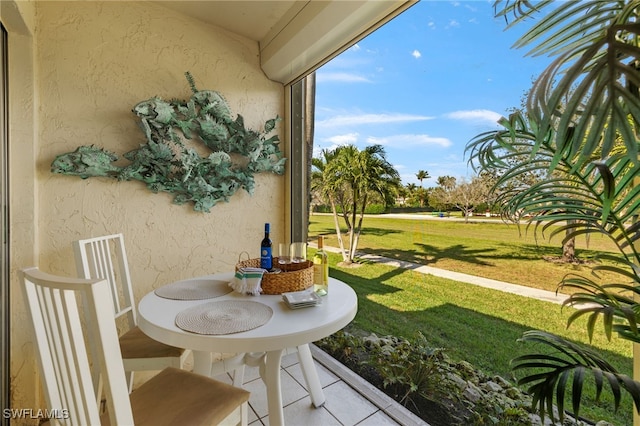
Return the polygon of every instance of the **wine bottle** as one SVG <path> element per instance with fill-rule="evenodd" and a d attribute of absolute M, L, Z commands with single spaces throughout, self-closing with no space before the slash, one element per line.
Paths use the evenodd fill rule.
<path fill-rule="evenodd" d="M 264 237 L 261 242 L 261 247 L 260 251 L 261 253 L 260 262 L 260 266 L 262 269 L 271 270 L 273 265 L 272 264 L 272 243 L 269 235 L 270 231 L 270 224 L 265 222 L 265 233 Z"/>
<path fill-rule="evenodd" d="M 318 295 L 323 296 L 328 293 L 328 281 L 329 277 L 328 268 L 328 257 L 323 248 L 323 236 L 318 236 L 318 248 L 313 257 L 314 269 L 314 276 L 313 280 L 314 286 L 314 290 Z"/>

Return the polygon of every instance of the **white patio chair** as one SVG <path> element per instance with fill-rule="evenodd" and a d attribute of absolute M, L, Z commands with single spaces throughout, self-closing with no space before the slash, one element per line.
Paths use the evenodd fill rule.
<path fill-rule="evenodd" d="M 190 351 L 164 344 L 154 340 L 143 333 L 137 326 L 136 307 L 129 270 L 123 235 L 119 234 L 110 235 L 74 241 L 73 244 L 78 274 L 81 278 L 90 279 L 106 279 L 110 285 L 111 297 L 113 301 L 113 313 L 116 319 L 124 317 L 126 321 L 125 328 L 119 339 L 129 390 L 133 388 L 133 371 L 140 371 L 161 370 L 167 367 L 183 368 L 185 360 Z M 94 381 L 99 387 L 99 382 L 94 369 Z"/>
<path fill-rule="evenodd" d="M 249 392 L 213 379 L 172 367 L 167 368 L 132 392 L 128 393 L 115 323 L 110 306 L 104 302 L 111 297 L 108 281 L 104 279 L 84 279 L 53 276 L 33 267 L 18 271 L 34 333 L 47 403 L 47 412 L 54 414 L 50 424 L 89 425 L 109 424 L 121 426 L 132 425 L 167 425 L 186 424 L 190 425 L 247 424 Z M 104 391 L 107 402 L 107 412 L 101 416 L 96 401 L 85 339 L 90 333 L 96 343 L 96 352 L 92 354 L 93 361 L 99 365 L 99 370 L 104 382 Z M 80 295 L 85 305 L 85 317 L 83 322 L 77 305 Z"/>

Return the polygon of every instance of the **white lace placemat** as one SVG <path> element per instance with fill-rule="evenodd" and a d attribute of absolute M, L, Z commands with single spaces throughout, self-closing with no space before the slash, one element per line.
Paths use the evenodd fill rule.
<path fill-rule="evenodd" d="M 223 300 L 209 302 L 186 309 L 178 314 L 175 321 L 176 326 L 184 330 L 199 334 L 220 335 L 247 331 L 261 326 L 268 322 L 273 314 L 272 308 L 259 302 L 247 301 Z"/>
<path fill-rule="evenodd" d="M 228 281 L 224 281 L 211 279 L 193 279 L 173 283 L 162 287 L 155 290 L 155 294 L 161 297 L 176 300 L 199 300 L 220 297 L 233 291 L 228 285 Z"/>

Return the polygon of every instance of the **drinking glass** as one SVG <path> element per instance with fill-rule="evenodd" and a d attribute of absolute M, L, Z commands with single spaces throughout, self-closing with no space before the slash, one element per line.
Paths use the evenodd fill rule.
<path fill-rule="evenodd" d="M 306 260 L 306 243 L 302 242 L 295 242 L 290 245 L 290 255 L 292 263 L 299 263 Z"/>
<path fill-rule="evenodd" d="M 281 267 L 285 272 L 287 268 L 286 264 L 287 265 L 291 263 L 290 252 L 290 245 L 286 243 L 279 243 L 278 248 L 278 263 Z"/>

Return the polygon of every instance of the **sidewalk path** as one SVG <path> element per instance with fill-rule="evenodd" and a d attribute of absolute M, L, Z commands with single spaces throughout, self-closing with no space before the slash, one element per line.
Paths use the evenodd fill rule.
<path fill-rule="evenodd" d="M 535 298 L 541 300 L 558 304 L 562 304 L 569 296 L 553 292 L 500 281 L 442 269 L 400 260 L 396 260 L 376 255 L 359 253 L 357 257 L 369 261 L 384 264 L 390 266 L 412 270 L 421 273 L 426 274 L 488 288 L 527 297 Z M 340 248 L 324 246 L 324 250 L 336 253 L 340 252 Z M 309 243 L 309 246 L 318 247 L 313 243 Z"/>

